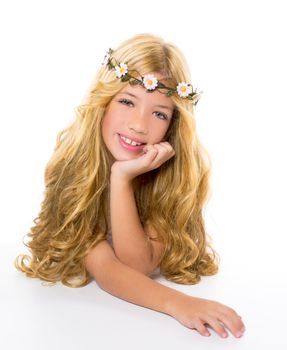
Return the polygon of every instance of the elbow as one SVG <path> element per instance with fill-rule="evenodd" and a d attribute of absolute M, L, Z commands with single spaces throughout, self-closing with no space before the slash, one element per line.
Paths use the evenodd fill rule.
<path fill-rule="evenodd" d="M 149 251 L 149 253 L 141 256 L 137 255 L 136 259 L 134 256 L 130 256 L 121 254 L 122 255 L 117 255 L 117 251 L 116 254 L 117 258 L 124 264 L 137 271 L 149 277 L 151 276 L 154 271 L 157 267 L 156 265 L 155 267 Z"/>

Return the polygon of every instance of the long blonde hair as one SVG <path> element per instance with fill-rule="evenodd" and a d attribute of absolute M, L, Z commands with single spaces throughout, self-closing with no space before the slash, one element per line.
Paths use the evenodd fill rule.
<path fill-rule="evenodd" d="M 15 267 L 30 277 L 35 277 L 54 283 L 59 281 L 70 287 L 83 287 L 92 280 L 83 263 L 88 250 L 106 238 L 109 225 L 108 203 L 111 156 L 103 141 L 101 127 L 106 107 L 112 99 L 128 83 L 114 77 L 114 73 L 102 66 L 98 71 L 82 103 L 76 108 L 75 119 L 68 127 L 59 132 L 53 154 L 45 169 L 45 190 L 40 212 L 37 218 L 33 220 L 35 224 L 27 235 L 30 239 L 26 244 L 32 255 L 20 254 L 15 261 Z M 163 242 L 165 249 L 160 265 L 160 272 L 167 280 L 184 284 L 197 284 L 202 276 L 215 274 L 218 269 L 218 256 L 211 246 L 204 226 L 203 207 L 208 198 L 211 163 L 210 157 L 198 139 L 194 115 L 194 107 L 190 101 L 174 95 L 170 97 L 176 106 L 173 117 L 165 138 L 174 148 L 176 154 L 159 168 L 138 176 L 140 186 L 135 190 L 135 197 L 141 223 L 151 225 L 157 233 L 157 238 L 149 238 Z M 149 34 L 138 34 L 122 43 L 113 53 L 118 62 L 128 62 L 129 66 L 143 75 L 149 72 L 164 72 L 175 86 L 177 82 L 191 82 L 189 70 L 182 52 L 173 44 L 164 42 L 162 38 Z"/>

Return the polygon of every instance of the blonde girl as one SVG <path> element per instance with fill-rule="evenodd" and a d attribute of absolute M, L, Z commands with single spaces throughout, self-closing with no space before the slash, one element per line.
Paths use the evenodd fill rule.
<path fill-rule="evenodd" d="M 162 38 L 149 34 L 139 34 L 125 41 L 115 50 L 110 49 L 82 103 L 76 108 L 76 120 L 58 134 L 53 154 L 45 169 L 45 190 L 40 212 L 28 235 L 30 239 L 25 245 L 29 248 L 31 255 L 19 255 L 15 261 L 16 268 L 28 276 L 55 283 L 59 281 L 70 287 L 83 287 L 94 279 L 100 288 L 121 299 L 170 315 L 187 327 L 198 331 L 201 335 L 208 336 L 210 326 L 222 337 L 228 336 L 226 329 L 239 338 L 244 332 L 245 328 L 240 316 L 231 308 L 214 301 L 190 296 L 156 282 L 152 277 L 157 268 L 168 281 L 184 284 L 197 284 L 201 277 L 215 274 L 218 269 L 218 257 L 208 240 L 203 217 L 203 208 L 209 193 L 210 158 L 198 139 L 193 109 L 201 96 L 191 84 L 190 75 L 186 61 L 180 50 L 173 44 L 164 42 Z"/>

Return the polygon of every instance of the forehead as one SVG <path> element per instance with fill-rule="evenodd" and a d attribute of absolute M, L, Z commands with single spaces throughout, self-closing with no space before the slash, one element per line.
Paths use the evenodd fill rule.
<path fill-rule="evenodd" d="M 172 110 L 173 110 L 174 106 L 174 104 L 171 98 L 166 96 L 164 95 L 166 94 L 159 92 L 156 88 L 153 92 L 148 92 L 145 88 L 145 87 L 138 85 L 132 85 L 128 84 L 116 95 L 129 96 L 147 103 L 157 105 L 161 105 L 167 107 Z"/>

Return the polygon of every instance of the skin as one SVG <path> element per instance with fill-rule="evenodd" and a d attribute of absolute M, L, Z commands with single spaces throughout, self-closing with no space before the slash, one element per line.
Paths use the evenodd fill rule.
<path fill-rule="evenodd" d="M 173 148 L 164 138 L 170 124 L 174 107 L 171 99 L 156 90 L 151 93 L 147 93 L 145 88 L 137 85 L 131 87 L 128 83 L 113 99 L 107 109 L 103 120 L 102 129 L 103 139 L 113 158 L 112 171 L 112 176 L 119 180 L 129 184 L 139 175 L 159 167 L 169 159 L 175 155 Z M 239 315 L 231 308 L 218 302 L 182 294 L 178 297 L 174 298 L 169 307 L 168 313 L 188 328 L 196 329 L 201 335 L 206 336 L 211 335 L 207 328 L 212 327 L 222 338 L 229 337 L 225 329 L 229 329 L 235 337 L 241 337 L 245 331 L 245 327 Z M 143 150 L 137 153 L 126 150 L 120 146 L 117 133 L 121 133 L 135 137 L 147 143 Z M 160 81 L 163 77 L 157 73 L 153 73 Z M 165 105 L 167 108 L 154 107 L 157 105 Z M 112 252 L 111 248 L 107 244 L 107 248 Z M 127 95 L 130 93 L 137 97 Z M 167 119 L 162 116 L 165 115 Z"/>
<path fill-rule="evenodd" d="M 102 126 L 102 133 L 104 141 L 112 156 L 114 161 L 112 168 L 113 173 L 116 170 L 120 176 L 129 181 L 141 174 L 156 168 L 172 157 L 175 153 L 171 145 L 164 140 L 165 135 L 171 122 L 174 108 L 172 100 L 168 97 L 156 90 L 148 94 L 146 89 L 139 85 L 133 86 L 128 84 L 113 98 L 108 107 L 105 114 Z M 122 148 L 119 144 L 117 133 L 128 135 L 139 139 L 146 143 L 143 151 L 131 152 Z M 164 77 L 158 73 L 153 73 L 158 80 Z M 156 106 L 158 105 L 166 106 L 166 108 Z M 128 95 L 132 93 L 135 97 Z"/>

